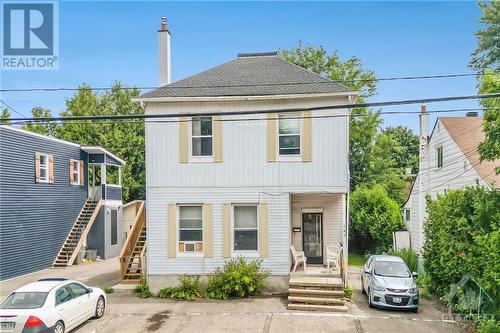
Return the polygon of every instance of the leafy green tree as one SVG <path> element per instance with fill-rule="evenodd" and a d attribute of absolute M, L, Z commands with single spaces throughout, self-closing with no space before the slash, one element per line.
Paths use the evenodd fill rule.
<path fill-rule="evenodd" d="M 500 0 L 495 0 L 491 1 L 486 1 L 478 2 L 483 14 L 483 15 L 479 22 L 486 26 L 485 28 L 477 31 L 476 36 L 478 40 L 478 45 L 475 51 L 472 55 L 470 66 L 480 71 L 484 70 L 486 68 L 491 68 L 494 72 L 499 72 L 500 68 Z"/>
<path fill-rule="evenodd" d="M 138 120 L 108 121 L 99 122 L 75 121 L 63 121 L 57 129 L 57 137 L 63 139 L 88 145 L 100 145 L 125 160 L 126 164 L 123 169 L 123 196 L 125 201 L 145 198 L 145 174 L 144 121 Z M 139 89 L 122 89 L 121 83 L 115 83 L 110 91 L 101 94 L 93 92 L 89 86 L 83 84 L 76 95 L 66 101 L 66 110 L 61 113 L 62 117 L 75 116 L 120 115 L 139 115 L 144 113 L 139 104 L 132 102 L 132 98 L 139 96 Z"/>
<path fill-rule="evenodd" d="M 398 152 L 392 156 L 395 161 L 397 167 L 404 170 L 405 168 L 410 167 L 414 175 L 418 172 L 419 164 L 419 136 L 414 133 L 411 129 L 405 126 L 397 126 L 395 127 L 388 127 L 383 130 L 383 133 L 391 135 L 394 140 L 396 140 L 400 148 Z"/>
<path fill-rule="evenodd" d="M 428 215 L 424 230 L 426 240 L 423 251 L 425 272 L 429 275 L 431 291 L 439 296 L 447 295 L 451 286 L 459 281 L 468 272 L 473 278 L 493 299 L 497 305 L 500 301 L 500 281 L 498 275 L 500 271 L 500 192 L 496 189 L 487 189 L 478 185 L 461 190 L 451 190 L 434 200 L 427 198 L 427 211 Z"/>
<path fill-rule="evenodd" d="M 3 107 L 1 111 L 0 118 L 0 123 L 2 124 L 9 125 L 11 124 L 10 117 L 11 115 L 9 111 L 6 107 Z"/>
<path fill-rule="evenodd" d="M 35 122 L 30 122 L 23 125 L 22 128 L 39 134 L 50 136 L 55 136 L 56 129 L 58 124 L 52 121 L 47 122 L 45 121 L 33 121 Z M 34 107 L 31 112 L 33 118 L 53 118 L 51 111 L 47 109 L 40 107 Z"/>
<path fill-rule="evenodd" d="M 483 119 L 483 123 L 485 135 L 484 141 L 480 144 L 479 149 L 480 155 L 482 160 L 487 160 L 494 161 L 500 159 L 500 98 L 490 98 L 486 99 L 482 99 L 481 104 L 485 109 Z M 485 75 L 482 80 L 479 91 L 481 94 L 494 93 L 500 92 L 500 73 L 493 74 L 491 71 L 487 71 L 490 75 Z M 500 165 L 496 165 L 496 170 L 497 174 L 500 173 Z"/>
<path fill-rule="evenodd" d="M 404 227 L 398 203 L 389 197 L 384 186 L 380 185 L 376 185 L 370 188 L 364 187 L 359 187 L 351 194 L 350 201 L 351 226 L 350 237 L 354 247 L 358 250 L 365 251 L 367 250 L 381 252 L 389 250 L 392 244 L 392 232 Z"/>

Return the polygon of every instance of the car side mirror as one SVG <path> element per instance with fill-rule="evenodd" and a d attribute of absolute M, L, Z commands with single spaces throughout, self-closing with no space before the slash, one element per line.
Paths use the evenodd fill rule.
<path fill-rule="evenodd" d="M 418 273 L 416 272 L 412 272 L 412 276 L 414 277 L 418 277 Z"/>
<path fill-rule="evenodd" d="M 87 293 L 92 293 L 93 292 L 92 288 L 87 288 Z"/>

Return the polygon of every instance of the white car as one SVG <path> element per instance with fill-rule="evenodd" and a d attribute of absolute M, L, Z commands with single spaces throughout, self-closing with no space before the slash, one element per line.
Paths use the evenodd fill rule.
<path fill-rule="evenodd" d="M 46 278 L 26 285 L 14 291 L 0 304 L 0 332 L 11 333 L 32 333 L 49 332 L 60 333 L 67 332 L 93 317 L 98 318 L 103 317 L 106 301 L 106 296 L 103 290 L 94 287 L 90 288 L 80 282 L 59 278 Z"/>

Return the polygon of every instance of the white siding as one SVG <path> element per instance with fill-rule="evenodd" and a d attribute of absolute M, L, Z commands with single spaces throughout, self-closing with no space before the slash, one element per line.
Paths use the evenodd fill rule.
<path fill-rule="evenodd" d="M 293 232 L 293 245 L 298 251 L 303 250 L 302 225 L 302 209 L 314 209 L 318 208 L 323 210 L 323 246 L 324 264 L 326 264 L 326 245 L 333 244 L 344 243 L 343 239 L 344 235 L 343 224 L 344 226 L 344 205 L 343 200 L 345 200 L 344 194 L 292 194 L 292 223 L 293 227 L 300 227 L 302 232 Z"/>
<path fill-rule="evenodd" d="M 210 273 L 217 267 L 223 265 L 225 260 L 222 256 L 222 204 L 227 203 L 256 203 L 263 202 L 268 203 L 268 224 L 269 246 L 268 258 L 263 260 L 263 266 L 271 270 L 271 274 L 278 275 L 288 274 L 290 265 L 288 248 L 290 243 L 289 194 L 275 192 L 271 195 L 251 189 L 190 189 L 149 189 L 147 196 L 148 264 L 148 274 L 155 275 L 204 274 Z M 211 203 L 213 207 L 213 258 L 201 258 L 187 257 L 167 258 L 167 242 L 168 228 L 167 205 L 173 203 L 177 204 L 188 203 Z"/>
<path fill-rule="evenodd" d="M 279 162 L 269 163 L 266 159 L 266 115 L 247 115 L 245 116 L 227 116 L 223 119 L 250 118 L 259 118 L 264 120 L 244 121 L 223 121 L 223 163 L 179 163 L 179 124 L 175 122 L 171 123 L 146 123 L 146 149 L 147 183 L 148 188 L 176 187 L 180 188 L 195 187 L 246 187 L 264 188 L 271 187 L 312 189 L 316 187 L 334 192 L 346 193 L 348 181 L 348 117 L 312 119 L 312 162 Z M 176 113 L 256 110 L 274 108 L 280 109 L 313 106 L 336 103 L 346 103 L 345 99 L 330 99 L 325 101 L 304 102 L 296 101 L 209 103 L 160 103 L 147 105 L 146 114 Z M 348 110 L 313 111 L 313 115 L 348 115 Z"/>
<path fill-rule="evenodd" d="M 423 180 L 425 194 L 429 194 L 434 199 L 440 194 L 444 194 L 446 190 L 455 189 L 460 189 L 469 186 L 474 186 L 478 180 L 480 185 L 488 186 L 487 185 L 469 162 L 465 154 L 455 142 L 441 122 L 438 120 L 436 124 L 429 143 L 429 165 L 428 169 L 429 179 Z M 412 246 L 416 251 L 420 251 L 424 242 L 424 236 L 423 231 L 426 215 L 419 212 L 420 200 L 424 206 L 423 211 L 425 213 L 425 197 L 420 195 L 419 180 L 424 174 L 420 169 L 408 201 L 405 205 L 404 209 L 411 209 L 411 223 L 407 224 L 407 227 L 410 232 Z M 443 167 L 437 168 L 437 158 L 436 149 L 443 146 Z"/>

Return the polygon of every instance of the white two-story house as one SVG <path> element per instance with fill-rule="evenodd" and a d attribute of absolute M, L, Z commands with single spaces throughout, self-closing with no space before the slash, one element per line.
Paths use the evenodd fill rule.
<path fill-rule="evenodd" d="M 490 188 L 498 188 L 500 184 L 500 175 L 495 174 L 495 167 L 500 165 L 500 161 L 481 161 L 478 150 L 478 146 L 484 139 L 482 119 L 474 112 L 470 112 L 464 117 L 441 117 L 436 120 L 430 136 L 428 134 L 428 113 L 423 105 L 420 117 L 420 154 L 419 171 L 407 201 L 404 205 L 403 215 L 407 229 L 410 233 L 411 246 L 419 254 L 425 242 L 424 228 L 426 219 L 426 195 L 434 199 L 452 189 L 460 189 L 477 184 Z"/>
<path fill-rule="evenodd" d="M 148 118 L 146 122 L 146 166 L 147 276 L 152 290 L 178 283 L 178 277 L 184 274 L 206 275 L 223 265 L 227 259 L 239 256 L 262 259 L 262 265 L 270 270 L 270 288 L 275 291 L 286 291 L 291 265 L 290 244 L 305 252 L 309 264 L 325 264 L 325 249 L 328 244 L 341 244 L 347 248 L 347 203 L 349 180 L 348 164 L 349 142 L 349 108 L 330 108 L 330 106 L 351 104 L 356 93 L 342 85 L 317 75 L 280 58 L 275 53 L 239 54 L 236 59 L 174 83 L 170 83 L 170 35 L 164 21 L 159 32 L 160 88 L 139 97 Z M 257 114 L 244 114 L 250 111 L 266 112 Z"/>

